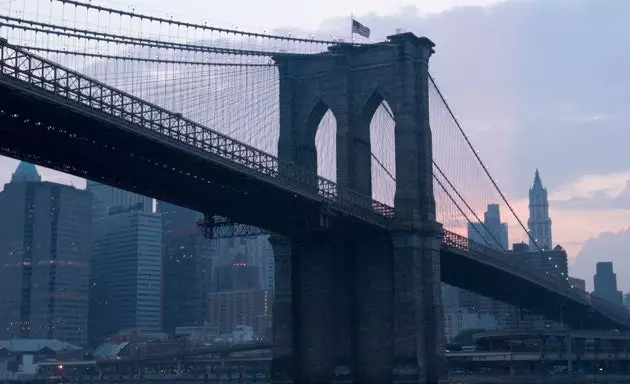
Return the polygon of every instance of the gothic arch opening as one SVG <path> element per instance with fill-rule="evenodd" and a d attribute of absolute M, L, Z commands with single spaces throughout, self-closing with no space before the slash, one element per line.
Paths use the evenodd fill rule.
<path fill-rule="evenodd" d="M 369 122 L 371 169 L 371 187 L 372 199 L 393 207 L 396 188 L 396 166 L 395 133 L 395 120 L 392 108 L 380 94 L 374 92 L 366 104 L 364 110 L 364 114 Z"/>
<path fill-rule="evenodd" d="M 331 110 L 324 102 L 319 101 L 313 109 L 309 117 L 307 131 L 309 134 L 309 142 L 314 139 L 314 150 L 316 154 L 316 168 L 318 176 L 325 178 L 332 181 L 336 181 L 337 175 L 337 144 L 336 146 L 337 123 L 336 118 Z M 314 138 L 311 137 L 314 133 Z"/>

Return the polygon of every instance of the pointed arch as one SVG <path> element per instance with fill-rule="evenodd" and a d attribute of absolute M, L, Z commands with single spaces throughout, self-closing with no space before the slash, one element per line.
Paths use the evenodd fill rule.
<path fill-rule="evenodd" d="M 318 175 L 333 181 L 336 181 L 337 163 L 337 147 L 336 143 L 337 125 L 337 120 L 329 104 L 325 102 L 323 97 L 319 97 L 310 109 L 306 121 L 305 137 L 303 139 L 304 147 L 309 149 L 310 155 L 310 161 L 314 167 Z"/>
<path fill-rule="evenodd" d="M 395 108 L 395 101 L 389 94 L 385 88 L 381 86 L 377 83 L 374 83 L 369 89 L 369 90 L 364 98 L 362 105 L 362 117 L 368 121 L 370 121 L 375 113 L 379 107 L 384 101 L 387 102 L 390 107 Z M 395 110 L 391 109 L 392 116 L 395 116 L 396 114 Z"/>
<path fill-rule="evenodd" d="M 318 130 L 320 122 L 324 116 L 330 109 L 329 105 L 319 98 L 315 104 L 311 107 L 307 119 L 306 123 L 305 138 L 308 141 L 314 140 Z"/>
<path fill-rule="evenodd" d="M 304 135 L 304 139 L 306 142 L 310 142 L 314 140 L 321 122 L 325 115 L 329 110 L 336 117 L 337 114 L 334 111 L 333 103 L 323 94 L 312 99 L 308 105 L 307 110 L 308 111 Z"/>
<path fill-rule="evenodd" d="M 393 207 L 396 188 L 395 129 L 395 122 L 394 111 L 381 92 L 378 88 L 374 88 L 366 100 L 363 106 L 362 117 L 365 126 L 369 127 L 370 157 L 370 174 L 371 194 L 373 199 Z"/>

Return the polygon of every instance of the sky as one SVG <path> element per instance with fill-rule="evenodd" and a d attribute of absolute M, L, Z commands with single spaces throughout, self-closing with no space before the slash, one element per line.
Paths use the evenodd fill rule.
<path fill-rule="evenodd" d="M 111 0 L 93 0 L 92 3 L 195 22 L 202 19 L 213 25 L 258 31 L 314 31 L 320 36 L 348 35 L 350 13 L 372 29 L 376 40 L 400 28 L 430 37 L 437 45 L 431 64 L 431 70 L 481 156 L 522 218 L 527 219 L 527 194 L 536 168 L 540 169 L 543 182 L 549 191 L 554 242 L 566 248 L 572 261 L 570 273 L 591 283 L 596 261 L 614 261 L 620 288 L 630 291 L 630 180 L 630 130 L 626 124 L 630 97 L 630 47 L 624 40 L 630 35 L 630 2 L 623 0 L 452 0 L 415 1 L 393 0 L 300 1 L 290 0 L 233 0 L 219 4 L 202 0 Z M 44 178 L 52 181 L 85 185 L 82 180 L 40 168 Z M 17 163 L 13 160 L 0 158 L 0 182 L 6 182 Z M 13 0 L 17 4 L 32 0 Z"/>
<path fill-rule="evenodd" d="M 263 1 L 247 0 L 223 1 L 210 6 L 207 0 L 181 0 L 175 3 L 171 0 L 137 0 L 133 1 L 123 0 L 102 0 L 97 4 L 106 4 L 119 9 L 133 9 L 137 12 L 169 15 L 181 20 L 198 20 L 202 18 L 213 25 L 230 27 L 235 26 L 247 30 L 271 30 L 281 28 L 296 28 L 312 30 L 318 30 L 329 21 L 341 18 L 349 19 L 350 15 L 363 16 L 394 16 L 407 6 L 414 5 L 424 14 L 436 13 L 460 6 L 480 5 L 485 6 L 499 3 L 501 0 L 420 0 L 416 1 L 396 0 L 346 0 L 342 1 L 332 0 L 309 1 L 303 0 L 267 0 Z M 199 12 L 205 8 L 208 12 Z"/>

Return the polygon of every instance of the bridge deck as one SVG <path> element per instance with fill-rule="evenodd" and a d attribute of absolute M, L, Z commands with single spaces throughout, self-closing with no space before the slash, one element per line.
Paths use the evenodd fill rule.
<path fill-rule="evenodd" d="M 338 185 L 331 181 L 308 172 L 292 164 L 282 162 L 276 157 L 185 118 L 180 114 L 172 112 L 72 70 L 8 44 L 7 40 L 0 40 L 0 67 L 3 87 L 38 98 L 40 102 L 53 103 L 67 111 L 89 117 L 110 129 L 114 128 L 159 143 L 172 149 L 190 153 L 218 167 L 238 172 L 244 176 L 262 181 L 311 201 L 329 205 L 333 209 L 341 213 L 352 216 L 376 226 L 387 227 L 394 213 L 393 208 Z"/>
<path fill-rule="evenodd" d="M 166 200 L 203 212 L 224 213 L 235 220 L 287 234 L 313 217 L 318 220 L 322 207 L 329 206 L 344 228 L 388 229 L 394 214 L 393 209 L 287 164 L 272 156 L 140 99 L 10 45 L 0 41 L 0 118 L 3 123 L 0 129 L 0 153 L 24 159 L 56 169 Z M 442 273 L 444 281 L 515 305 L 528 307 L 552 317 L 560 317 L 560 303 L 565 303 L 584 328 L 603 324 L 612 328 L 630 328 L 628 312 L 571 289 L 566 282 L 540 273 L 535 267 L 474 243 L 453 233 L 445 232 L 443 244 Z"/>

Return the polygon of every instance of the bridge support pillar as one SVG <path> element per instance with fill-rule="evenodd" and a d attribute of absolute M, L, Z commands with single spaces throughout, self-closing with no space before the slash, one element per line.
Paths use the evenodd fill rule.
<path fill-rule="evenodd" d="M 341 44 L 330 48 L 328 54 L 307 56 L 281 55 L 274 57 L 279 69 L 280 119 L 278 158 L 285 164 L 293 164 L 314 177 L 317 171 L 316 133 L 322 116 L 329 108 L 337 120 L 337 180 L 340 186 L 368 197 L 371 193 L 370 120 L 382 101 L 387 101 L 395 120 L 396 190 L 394 198 L 395 220 L 399 229 L 376 239 L 373 234 L 335 234 L 333 230 L 292 237 L 290 278 L 284 266 L 276 275 L 276 286 L 284 292 L 290 281 L 292 305 L 281 302 L 274 305 L 274 332 L 284 332 L 273 339 L 280 344 L 274 348 L 274 363 L 290 352 L 293 357 L 293 380 L 326 383 L 342 378 L 362 383 L 437 383 L 444 370 L 444 350 L 439 258 L 441 227 L 436 221 L 433 187 L 432 140 L 429 117 L 429 80 L 428 65 L 434 45 L 429 39 L 403 33 L 388 37 L 387 43 L 359 47 Z M 339 202 L 352 201 L 354 194 L 339 187 L 336 196 Z M 290 348 L 282 346 L 288 334 L 293 334 Z M 279 329 L 291 319 L 290 331 Z M 282 174 L 290 175 L 291 166 L 283 166 L 288 170 Z"/>
<path fill-rule="evenodd" d="M 354 365 L 353 331 L 356 315 L 355 310 L 356 268 L 354 243 L 342 240 L 338 235 L 327 231 L 313 231 L 290 239 L 274 236 L 270 238 L 275 254 L 276 284 L 273 313 L 273 338 L 272 383 L 307 382 L 314 383 L 329 383 L 340 377 L 348 378 L 353 375 Z"/>
<path fill-rule="evenodd" d="M 337 304 L 349 295 L 343 293 L 344 282 L 340 272 L 343 268 L 344 253 L 342 243 L 328 232 L 313 232 L 294 238 L 295 261 L 294 266 L 293 294 L 297 311 L 294 344 L 298 370 L 294 378 L 297 382 L 328 383 L 332 381 L 337 364 L 345 364 L 338 359 L 340 347 L 350 353 L 348 340 L 350 329 L 339 329 L 348 319 L 349 313 Z"/>
<path fill-rule="evenodd" d="M 445 375 L 444 352 L 444 326 L 440 284 L 440 253 L 441 225 L 437 223 L 425 223 L 422 227 L 392 232 L 393 253 L 394 309 L 393 329 L 394 337 L 394 358 L 393 381 L 411 383 L 437 383 Z"/>
<path fill-rule="evenodd" d="M 354 352 L 356 368 L 355 378 L 357 383 L 390 383 L 392 379 L 394 341 L 393 326 L 394 301 L 393 296 L 393 275 L 392 244 L 389 236 L 381 239 L 365 239 L 357 243 L 356 256 L 356 298 L 354 346 Z"/>
<path fill-rule="evenodd" d="M 295 370 L 294 349 L 294 320 L 295 312 L 293 306 L 292 288 L 293 282 L 293 261 L 294 257 L 291 242 L 288 238 L 277 235 L 271 235 L 269 239 L 274 252 L 275 266 L 274 265 L 275 274 L 274 278 L 275 282 L 273 306 L 273 322 L 272 326 L 273 342 L 271 373 L 273 383 L 292 383 Z"/>
<path fill-rule="evenodd" d="M 276 260 L 276 289 L 274 303 L 274 340 L 272 368 L 272 382 L 277 383 L 295 383 L 307 380 L 312 383 L 328 383 L 340 380 L 365 384 L 412 383 L 437 383 L 444 374 L 443 316 L 441 302 L 439 261 L 441 226 L 435 222 L 422 227 L 395 231 L 389 236 L 351 240 L 341 238 L 330 232 L 315 232 L 292 239 L 272 237 Z"/>

